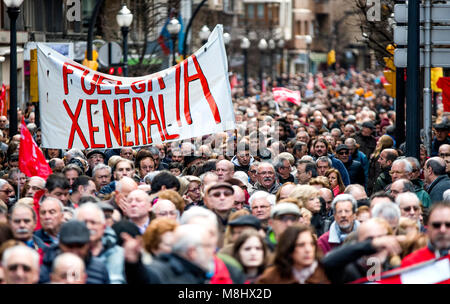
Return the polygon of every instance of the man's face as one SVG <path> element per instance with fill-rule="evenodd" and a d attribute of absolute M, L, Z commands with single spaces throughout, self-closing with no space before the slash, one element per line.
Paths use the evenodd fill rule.
<path fill-rule="evenodd" d="M 158 203 L 153 206 L 153 211 L 155 215 L 155 218 L 166 217 L 175 220 L 177 219 L 178 213 L 176 207 L 171 201 L 167 200 L 158 200 Z"/>
<path fill-rule="evenodd" d="M 218 177 L 218 180 L 221 182 L 225 181 L 231 178 L 232 178 L 233 172 L 228 163 L 220 161 L 219 161 L 216 166 L 216 173 Z"/>
<path fill-rule="evenodd" d="M 253 215 L 262 221 L 268 220 L 270 217 L 271 206 L 267 199 L 263 198 L 258 198 L 253 201 L 252 206 L 252 215 Z"/>
<path fill-rule="evenodd" d="M 270 219 L 269 224 L 272 228 L 275 234 L 276 238 L 279 238 L 282 233 L 290 226 L 294 224 L 299 223 L 300 216 L 295 214 L 283 214 L 285 215 L 280 215 L 272 219 Z"/>
<path fill-rule="evenodd" d="M 317 156 L 323 156 L 327 154 L 327 150 L 326 145 L 322 142 L 317 142 L 314 147 L 314 150 Z"/>
<path fill-rule="evenodd" d="M 33 198 L 35 193 L 43 188 L 42 182 L 41 182 L 37 180 L 33 179 L 29 181 L 28 185 L 28 189 L 26 195 L 26 197 L 30 197 Z"/>
<path fill-rule="evenodd" d="M 401 216 L 410 218 L 411 219 L 417 222 L 420 218 L 421 210 L 419 205 L 419 201 L 410 201 L 404 202 L 402 201 L 399 205 L 401 212 Z"/>
<path fill-rule="evenodd" d="M 446 163 L 446 173 L 450 173 L 450 145 L 444 144 L 445 145 L 441 145 L 439 149 L 439 157 L 441 157 Z"/>
<path fill-rule="evenodd" d="M 289 177 L 290 173 L 290 168 L 291 170 L 290 164 L 288 160 L 284 160 L 282 165 L 278 170 L 278 172 L 282 178 L 287 179 Z"/>
<path fill-rule="evenodd" d="M 240 165 L 245 166 L 247 166 L 249 164 L 250 160 L 250 151 L 239 151 L 236 155 L 237 158 Z"/>
<path fill-rule="evenodd" d="M 188 186 L 186 194 L 187 194 L 192 201 L 196 202 L 200 201 L 202 197 L 201 190 L 201 185 L 197 182 L 190 182 Z"/>
<path fill-rule="evenodd" d="M 257 180 L 257 166 L 255 165 L 253 166 L 251 166 L 249 172 L 248 170 L 248 175 L 250 178 L 252 182 L 256 182 Z"/>
<path fill-rule="evenodd" d="M 8 183 L 7 183 L 1 188 L 0 193 L 0 199 L 5 203 L 9 201 L 9 198 L 12 198 L 11 199 L 15 197 L 15 192 L 13 186 Z"/>
<path fill-rule="evenodd" d="M 378 162 L 383 170 L 384 169 L 388 168 L 391 164 L 391 161 L 386 160 L 387 154 L 385 151 L 382 151 L 378 160 Z"/>
<path fill-rule="evenodd" d="M 321 176 L 325 176 L 326 171 L 330 169 L 329 163 L 326 161 L 320 161 L 318 162 L 317 163 L 318 175 Z"/>
<path fill-rule="evenodd" d="M 149 157 L 148 157 L 141 160 L 140 163 L 139 173 L 141 178 L 143 178 L 149 173 L 155 170 L 155 162 Z"/>
<path fill-rule="evenodd" d="M 347 163 L 349 160 L 349 150 L 343 149 L 338 152 L 337 153 L 337 158 L 343 162 L 343 163 Z"/>
<path fill-rule="evenodd" d="M 5 116 L 1 116 L 0 119 L 0 129 L 3 129 L 1 130 L 5 129 L 5 127 L 7 122 L 7 118 Z"/>
<path fill-rule="evenodd" d="M 97 190 L 99 190 L 103 187 L 107 185 L 111 182 L 111 174 L 108 169 L 105 168 L 105 169 L 96 170 L 95 174 L 93 177 L 95 183 L 97 188 Z"/>
<path fill-rule="evenodd" d="M 404 192 L 404 185 L 402 181 L 398 181 L 400 182 L 393 182 L 390 189 L 391 194 L 394 198 L 395 199 L 399 194 Z"/>
<path fill-rule="evenodd" d="M 372 129 L 371 128 L 363 127 L 361 131 L 361 134 L 364 136 L 371 136 L 372 132 Z"/>
<path fill-rule="evenodd" d="M 306 164 L 299 164 L 297 167 L 297 178 L 300 184 L 307 184 L 311 178 L 312 174 L 312 172 L 308 172 L 308 173 L 305 172 Z"/>
<path fill-rule="evenodd" d="M 258 181 L 261 185 L 267 189 L 271 188 L 275 182 L 275 173 L 274 169 L 271 166 L 261 165 L 257 168 Z"/>
<path fill-rule="evenodd" d="M 81 209 L 77 214 L 77 220 L 85 222 L 86 225 L 90 232 L 90 241 L 93 242 L 99 241 L 103 237 L 104 231 L 106 227 L 105 223 L 102 223 L 101 218 L 101 214 L 98 213 L 103 211 L 94 210 L 86 209 Z"/>
<path fill-rule="evenodd" d="M 10 256 L 6 263 L 5 268 L 4 266 L 6 283 L 9 284 L 36 284 L 39 279 L 39 267 L 37 267 L 33 261 L 32 255 L 28 252 L 17 251 L 16 254 Z"/>
<path fill-rule="evenodd" d="M 81 186 L 80 191 L 81 196 L 95 196 L 96 188 L 96 186 L 94 182 L 93 181 L 89 181 L 87 187 Z"/>
<path fill-rule="evenodd" d="M 410 173 L 411 179 L 412 180 L 419 179 L 420 177 L 421 171 L 420 173 L 420 168 L 416 166 L 417 165 L 413 162 L 410 162 L 412 168 L 412 172 Z M 450 162 L 450 157 L 449 159 L 449 164 Z"/>
<path fill-rule="evenodd" d="M 120 154 L 121 157 L 133 161 L 133 149 L 131 148 L 122 148 Z"/>
<path fill-rule="evenodd" d="M 90 168 L 94 168 L 97 164 L 102 163 L 104 162 L 104 158 L 102 154 L 97 153 L 93 153 L 88 159 L 88 163 Z"/>
<path fill-rule="evenodd" d="M 307 132 L 303 131 L 299 131 L 301 132 L 298 132 L 296 137 L 297 139 L 297 141 L 299 141 L 303 142 L 308 143 L 308 136 Z"/>
<path fill-rule="evenodd" d="M 444 208 L 435 209 L 431 214 L 428 221 L 429 225 L 428 226 L 428 236 L 431 242 L 438 250 L 443 249 L 450 249 L 450 208 L 446 207 Z"/>
<path fill-rule="evenodd" d="M 352 229 L 354 220 L 355 220 L 355 215 L 352 209 L 352 203 L 349 201 L 342 201 L 337 203 L 335 207 L 336 211 L 335 215 L 334 216 L 337 223 L 340 229 L 344 231 L 348 231 Z"/>
<path fill-rule="evenodd" d="M 216 211 L 220 213 L 225 213 L 229 211 L 233 208 L 234 202 L 234 193 L 231 189 L 224 187 L 223 188 L 219 188 L 211 190 L 209 192 L 207 195 L 208 199 L 208 203 L 211 208 Z"/>
<path fill-rule="evenodd" d="M 351 141 L 346 140 L 345 143 L 345 144 L 349 149 L 350 154 L 353 154 L 355 152 L 356 148 L 355 143 L 354 145 L 353 141 L 349 140 Z"/>
<path fill-rule="evenodd" d="M 60 200 L 66 206 L 69 198 L 69 189 L 62 189 L 58 187 L 47 193 L 47 196 L 56 198 Z"/>
<path fill-rule="evenodd" d="M 402 163 L 398 163 L 398 162 L 393 164 L 389 173 L 390 173 L 393 182 L 394 182 L 400 179 L 408 179 L 409 181 L 409 174 L 405 169 L 405 165 Z"/>
<path fill-rule="evenodd" d="M 138 219 L 143 217 L 148 216 L 148 214 L 151 210 L 151 203 L 150 203 L 148 195 L 143 191 L 137 190 L 139 191 L 134 191 L 129 194 L 127 198 L 128 204 L 127 212 L 127 216 L 131 219 Z"/>
<path fill-rule="evenodd" d="M 352 127 L 348 126 L 347 125 L 344 129 L 344 133 L 343 131 L 345 138 L 353 137 L 352 136 L 354 132 Z"/>
<path fill-rule="evenodd" d="M 133 178 L 134 171 L 131 165 L 128 161 L 121 161 L 116 165 L 116 169 L 114 172 L 114 176 L 116 181 L 118 181 L 124 177 L 125 176 L 132 178 Z"/>
<path fill-rule="evenodd" d="M 181 152 L 182 151 L 174 150 L 176 151 L 172 151 L 172 162 L 176 162 L 183 163 L 184 158 Z"/>
<path fill-rule="evenodd" d="M 52 230 L 58 230 L 63 221 L 64 216 L 63 212 L 60 207 L 60 206 L 56 201 L 52 200 L 44 200 L 39 209 L 40 219 L 41 225 L 44 231 Z"/>
<path fill-rule="evenodd" d="M 65 172 L 65 176 L 68 180 L 71 187 L 72 186 L 76 178 L 79 177 L 78 172 L 75 170 L 69 170 Z"/>
<path fill-rule="evenodd" d="M 438 141 L 444 141 L 446 139 L 448 132 L 448 130 L 444 130 L 438 129 L 440 130 L 436 130 L 436 137 Z"/>
<path fill-rule="evenodd" d="M 33 236 L 33 233 L 36 226 L 36 223 L 33 217 L 32 211 L 24 207 L 20 207 L 15 209 L 11 215 L 10 224 L 11 229 L 13 233 L 14 239 L 26 242 L 30 240 Z"/>

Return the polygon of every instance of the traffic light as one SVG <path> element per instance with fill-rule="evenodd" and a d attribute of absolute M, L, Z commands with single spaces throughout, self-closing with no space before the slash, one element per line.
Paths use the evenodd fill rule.
<path fill-rule="evenodd" d="M 94 60 L 89 61 L 87 58 L 87 50 L 85 53 L 85 59 L 83 60 L 82 65 L 86 66 L 91 69 L 93 70 L 97 70 L 99 65 L 97 61 L 98 57 L 98 54 L 96 50 L 93 50 L 92 53 L 92 59 Z"/>
<path fill-rule="evenodd" d="M 385 62 L 385 66 L 386 68 L 384 71 L 384 76 L 387 82 L 383 85 L 388 95 L 394 98 L 396 97 L 396 68 L 393 61 L 393 56 L 395 48 L 393 45 L 389 44 L 386 48 L 386 49 L 391 55 L 391 56 L 383 58 Z"/>
<path fill-rule="evenodd" d="M 327 62 L 328 66 L 329 66 L 333 65 L 336 61 L 335 51 L 333 50 L 332 50 L 328 52 L 327 57 Z"/>

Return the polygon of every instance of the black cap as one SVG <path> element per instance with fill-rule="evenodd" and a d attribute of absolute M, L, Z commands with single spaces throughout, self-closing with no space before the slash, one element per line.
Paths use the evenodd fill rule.
<path fill-rule="evenodd" d="M 364 128 L 369 128 L 373 130 L 374 128 L 375 130 L 375 125 L 371 122 L 369 121 L 367 121 L 363 123 L 362 126 Z"/>
<path fill-rule="evenodd" d="M 85 244 L 89 242 L 90 238 L 90 232 L 85 223 L 81 221 L 75 220 L 71 220 L 61 225 L 60 229 L 59 242 L 64 245 L 77 244 Z"/>
<path fill-rule="evenodd" d="M 111 228 L 113 229 L 117 237 L 117 244 L 122 247 L 123 241 L 121 235 L 122 231 L 127 233 L 134 238 L 139 235 L 141 234 L 139 229 L 135 224 L 130 221 L 126 220 L 122 220 L 118 222 L 114 224 L 113 224 Z"/>
<path fill-rule="evenodd" d="M 185 156 L 184 159 L 184 166 L 187 167 L 193 162 L 196 160 L 200 159 L 201 157 L 199 156 L 192 155 L 188 156 Z"/>
<path fill-rule="evenodd" d="M 348 146 L 344 144 L 340 144 L 336 149 L 336 152 L 340 152 L 342 150 L 349 150 Z"/>
<path fill-rule="evenodd" d="M 442 122 L 438 124 L 434 124 L 433 127 L 437 130 L 450 130 L 450 125 L 445 122 Z"/>
<path fill-rule="evenodd" d="M 252 215 L 243 215 L 245 216 L 241 216 L 228 223 L 228 225 L 232 227 L 239 226 L 249 226 L 253 227 L 258 230 L 261 228 L 261 223 L 259 219 Z"/>
<path fill-rule="evenodd" d="M 92 149 L 94 150 L 89 150 L 87 153 L 86 157 L 89 159 L 92 155 L 97 154 L 101 154 L 105 160 L 106 158 L 106 156 L 104 152 L 100 150 Z"/>

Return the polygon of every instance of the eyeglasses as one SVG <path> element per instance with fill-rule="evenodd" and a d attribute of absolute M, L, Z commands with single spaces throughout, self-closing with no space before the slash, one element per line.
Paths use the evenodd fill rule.
<path fill-rule="evenodd" d="M 409 212 L 411 211 L 411 207 L 415 212 L 417 211 L 421 208 L 417 206 L 410 206 L 402 208 L 404 210 L 402 211 Z"/>
<path fill-rule="evenodd" d="M 450 222 L 435 222 L 431 223 L 431 226 L 435 229 L 440 229 L 442 225 L 445 225 L 446 229 L 450 229 Z"/>
<path fill-rule="evenodd" d="M 189 189 L 188 192 L 193 192 L 200 191 L 200 187 L 195 187 L 197 188 Z"/>
<path fill-rule="evenodd" d="M 9 271 L 18 271 L 16 270 L 20 267 L 22 268 L 24 272 L 29 272 L 33 269 L 29 266 L 24 264 L 10 264 L 12 265 L 8 265 L 8 267 L 7 267 Z"/>
<path fill-rule="evenodd" d="M 391 175 L 396 174 L 403 174 L 406 172 L 402 171 L 391 171 L 393 170 L 389 171 L 390 176 Z"/>
<path fill-rule="evenodd" d="M 250 170 L 249 172 L 253 174 L 256 174 L 258 172 L 255 170 Z"/>
<path fill-rule="evenodd" d="M 229 197 L 234 194 L 233 193 L 232 191 L 222 191 L 224 192 L 217 191 L 219 192 L 214 192 L 209 194 L 209 196 L 214 196 L 212 197 L 218 198 L 222 196 L 223 194 L 225 197 Z"/>
<path fill-rule="evenodd" d="M 450 153 L 439 153 L 439 157 L 443 157 L 441 158 L 446 157 L 450 157 Z"/>
<path fill-rule="evenodd" d="M 301 216 L 295 215 L 280 215 L 282 216 L 278 216 L 277 219 L 278 220 L 282 221 L 283 222 L 293 221 L 292 222 L 298 221 Z"/>
<path fill-rule="evenodd" d="M 340 155 L 348 155 L 349 153 L 349 151 L 341 151 L 337 153 Z"/>

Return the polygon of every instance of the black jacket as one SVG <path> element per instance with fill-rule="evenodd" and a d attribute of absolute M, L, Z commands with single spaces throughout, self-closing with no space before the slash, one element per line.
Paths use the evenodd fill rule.
<path fill-rule="evenodd" d="M 84 260 L 86 268 L 87 278 L 87 284 L 109 284 L 110 282 L 108 272 L 105 265 L 98 258 L 94 257 L 90 255 Z M 45 249 L 44 250 L 44 255 L 42 264 L 40 270 L 40 276 L 39 283 L 48 283 L 50 280 L 50 274 L 52 269 L 52 265 L 54 260 L 58 255 L 62 253 L 58 245 L 54 245 Z"/>
<path fill-rule="evenodd" d="M 381 173 L 376 180 L 374 185 L 372 194 L 379 191 L 384 191 L 385 188 L 392 183 L 392 179 L 389 173 L 390 169 L 390 166 L 389 169 Z"/>
<path fill-rule="evenodd" d="M 360 162 L 354 160 L 350 160 L 346 163 L 344 163 L 349 175 L 351 184 L 359 184 L 363 186 L 365 186 L 366 179 L 365 176 L 364 169 Z"/>
<path fill-rule="evenodd" d="M 203 284 L 207 283 L 206 272 L 196 265 L 176 254 L 173 253 L 169 254 L 162 254 L 155 258 L 149 266 L 145 266 L 139 259 L 139 263 L 125 263 L 125 270 L 127 282 L 130 284 Z"/>
<path fill-rule="evenodd" d="M 377 142 L 374 136 L 364 136 L 360 133 L 359 133 L 354 137 L 356 141 L 360 146 L 359 149 L 362 152 L 369 158 L 371 154 L 372 154 L 376 147 Z"/>
<path fill-rule="evenodd" d="M 431 200 L 431 204 L 443 200 L 443 193 L 448 189 L 450 189 L 450 178 L 446 175 L 442 175 L 440 176 L 439 176 L 428 186 L 427 191 L 429 193 Z"/>

